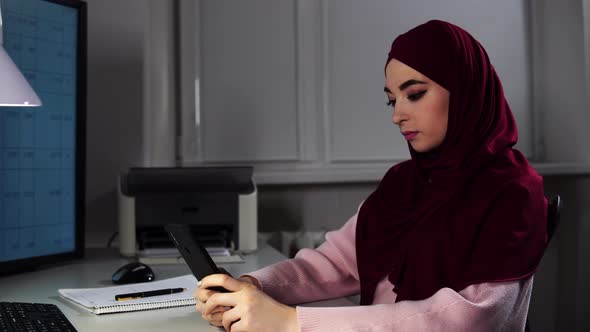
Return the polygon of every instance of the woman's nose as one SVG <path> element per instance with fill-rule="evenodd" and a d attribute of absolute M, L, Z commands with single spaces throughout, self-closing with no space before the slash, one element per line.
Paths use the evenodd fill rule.
<path fill-rule="evenodd" d="M 395 125 L 399 125 L 405 118 L 406 120 L 406 115 L 400 107 L 396 107 L 398 108 L 394 108 L 392 115 L 392 121 Z"/>

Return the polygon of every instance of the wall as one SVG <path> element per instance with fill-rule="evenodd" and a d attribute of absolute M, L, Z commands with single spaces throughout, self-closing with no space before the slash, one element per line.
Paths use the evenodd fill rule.
<path fill-rule="evenodd" d="M 263 232 L 309 230 L 331 230 L 336 229 L 343 225 L 350 217 L 356 213 L 359 205 L 376 187 L 376 183 L 362 183 L 358 184 L 335 184 L 313 185 L 267 186 L 259 187 L 259 229 Z"/>
<path fill-rule="evenodd" d="M 588 25 L 590 22 L 584 22 L 582 0 L 568 0 L 560 1 L 542 0 L 533 2 L 534 54 L 535 58 L 534 77 L 535 88 L 534 105 L 540 121 L 541 141 L 536 143 L 540 146 L 542 160 L 549 162 L 587 162 L 590 158 L 587 142 L 590 142 L 590 133 L 587 129 L 587 125 L 590 121 L 590 114 L 583 110 L 587 109 L 587 96 L 588 88 L 585 81 L 586 64 L 585 51 L 584 24 Z"/>
<path fill-rule="evenodd" d="M 587 240 L 590 235 L 590 216 L 587 208 L 590 204 L 590 176 L 545 176 L 545 192 L 559 193 L 563 200 L 564 204 L 560 223 L 540 265 L 539 269 L 535 276 L 535 283 L 529 311 L 533 331 L 583 331 L 581 327 L 586 326 L 590 323 L 587 301 L 590 291 L 587 281 L 589 277 L 587 263 L 589 261 L 590 247 Z"/>
<path fill-rule="evenodd" d="M 180 56 L 192 59 L 181 63 L 181 80 L 188 76 L 185 84 L 196 90 L 193 82 L 197 79 L 200 103 L 183 106 L 183 142 L 191 144 L 193 149 L 183 149 L 182 159 L 184 166 L 202 163 L 245 162 L 256 164 L 255 174 L 260 181 L 268 181 L 272 174 L 283 170 L 281 177 L 272 179 L 272 183 L 309 181 L 299 174 L 330 173 L 339 182 L 359 182 L 359 170 L 378 169 L 378 175 L 366 180 L 376 181 L 392 161 L 409 158 L 407 143 L 391 125 L 391 111 L 383 102 L 383 60 L 394 36 L 430 19 L 445 19 L 465 27 L 484 44 L 499 74 L 504 77 L 503 86 L 520 128 L 519 146 L 526 155 L 531 155 L 531 110 L 529 5 L 528 0 L 476 1 L 456 0 L 446 1 L 444 5 L 430 0 L 401 1 L 373 0 L 367 4 L 356 1 L 303 0 L 275 2 L 267 0 L 257 0 L 236 4 L 230 0 L 206 1 L 181 0 L 180 32 L 193 37 L 195 54 L 191 57 L 184 51 Z M 491 18 L 502 16 L 502 24 Z M 186 69 L 187 65 L 193 65 L 197 70 Z M 184 139 L 187 134 L 196 138 Z"/>
<path fill-rule="evenodd" d="M 138 163 L 142 157 L 142 129 L 143 39 L 146 20 L 147 6 L 144 0 L 88 0 L 88 69 L 87 122 L 87 204 L 86 241 L 88 246 L 104 246 L 110 236 L 116 229 L 116 201 L 115 186 L 117 174 L 127 167 Z"/>
<path fill-rule="evenodd" d="M 149 2 L 142 0 L 88 0 L 88 83 L 87 204 L 86 241 L 88 247 L 104 247 L 109 238 L 117 229 L 116 176 L 128 167 L 142 164 L 144 158 L 142 149 L 143 125 L 142 118 L 143 100 L 144 39 L 149 11 Z M 353 214 L 361 200 L 374 188 L 374 184 L 363 184 L 296 186 L 272 186 L 259 188 L 260 231 L 270 231 L 307 229 L 318 230 L 337 228 Z"/>
<path fill-rule="evenodd" d="M 587 144 L 590 140 L 590 133 L 587 129 L 590 118 L 588 111 L 588 83 L 585 76 L 588 62 L 585 53 L 585 41 L 589 38 L 583 34 L 588 31 L 589 18 L 584 16 L 584 9 L 588 4 L 580 0 L 554 1 L 542 0 L 533 2 L 534 21 L 533 27 L 536 31 L 535 49 L 537 56 L 535 72 L 536 95 L 535 100 L 542 126 L 541 149 L 544 160 L 564 162 L 588 162 L 590 155 Z M 589 279 L 590 269 L 587 263 L 590 259 L 590 246 L 587 240 L 590 236 L 590 219 L 588 208 L 590 201 L 590 177 L 557 176 L 546 178 L 546 191 L 561 193 L 565 203 L 561 225 L 544 259 L 537 277 L 531 307 L 531 319 L 537 323 L 533 330 L 549 331 L 556 330 L 579 330 L 590 324 L 590 310 L 586 300 L 590 295 Z M 552 306 L 546 303 L 554 303 L 553 312 L 548 311 Z"/>

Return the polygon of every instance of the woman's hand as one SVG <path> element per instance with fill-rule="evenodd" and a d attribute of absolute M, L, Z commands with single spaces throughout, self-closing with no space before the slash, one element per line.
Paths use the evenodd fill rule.
<path fill-rule="evenodd" d="M 197 303 L 195 307 L 197 312 L 201 313 L 203 319 L 207 320 L 210 324 L 219 327 L 223 326 L 222 321 L 222 317 L 223 313 L 232 308 L 221 306 L 215 308 L 207 315 L 204 314 L 205 308 L 205 304 L 210 296 L 218 292 L 211 290 L 203 288 L 200 283 L 200 287 L 196 288 L 193 294 L 195 298 Z M 258 282 L 254 277 L 244 276 L 239 278 L 241 280 L 245 282 L 253 285 L 260 289 L 260 286 Z"/>
<path fill-rule="evenodd" d="M 227 275 L 221 274 L 214 274 L 201 280 L 200 289 L 220 286 L 230 291 L 230 293 L 207 293 L 207 299 L 203 302 L 204 309 L 201 313 L 205 317 L 219 318 L 221 314 L 221 325 L 229 332 L 254 331 L 259 332 L 272 331 L 270 332 L 281 331 L 287 332 L 294 331 L 299 331 L 296 309 L 280 303 L 276 301 L 264 293 L 248 278 L 235 279 Z M 215 325 L 218 321 L 214 319 L 209 321 Z M 220 308 L 230 308 L 220 312 Z"/>

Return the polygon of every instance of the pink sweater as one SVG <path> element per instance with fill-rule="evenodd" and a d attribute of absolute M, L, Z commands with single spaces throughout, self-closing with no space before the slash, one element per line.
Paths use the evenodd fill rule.
<path fill-rule="evenodd" d="M 533 277 L 522 280 L 506 282 L 473 284 L 458 292 L 448 288 L 442 288 L 429 298 L 419 301 L 403 301 L 395 304 L 396 293 L 392 292 L 393 286 L 386 277 L 378 284 L 372 306 L 331 307 L 296 307 L 298 319 L 302 332 L 311 331 L 347 332 L 352 331 L 523 331 L 526 319 L 533 281 Z M 301 249 L 294 258 L 280 262 L 248 274 L 260 281 L 263 291 L 280 302 L 291 305 L 314 301 L 337 298 L 358 294 L 360 289 L 355 250 L 355 232 L 357 219 L 355 214 L 340 230 L 327 233 L 325 242 L 315 250 L 309 249 Z"/>

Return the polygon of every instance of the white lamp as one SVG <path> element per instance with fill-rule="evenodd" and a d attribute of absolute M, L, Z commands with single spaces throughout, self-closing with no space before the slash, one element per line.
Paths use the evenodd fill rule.
<path fill-rule="evenodd" d="M 3 47 L 3 28 L 1 8 L 0 9 L 0 106 L 39 106 L 42 104 L 40 99 L 29 84 Z"/>

